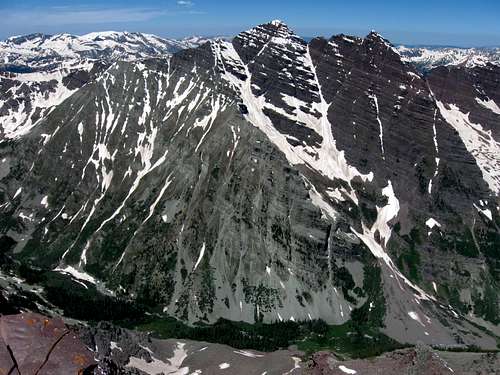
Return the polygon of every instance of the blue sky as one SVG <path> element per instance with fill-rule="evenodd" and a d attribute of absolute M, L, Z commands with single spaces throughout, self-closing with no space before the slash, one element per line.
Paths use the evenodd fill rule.
<path fill-rule="evenodd" d="M 374 28 L 394 43 L 475 46 L 485 46 L 500 45 L 500 0 L 353 0 L 290 0 L 286 1 L 270 0 L 239 1 L 233 0 L 99 0 L 72 1 L 64 0 L 0 0 L 0 40 L 9 36 L 35 32 L 54 33 L 66 32 L 80 34 L 93 31 L 112 30 L 143 31 L 166 37 L 179 37 L 196 34 L 201 35 L 232 35 L 260 23 L 281 18 L 301 36 L 332 35 L 340 32 L 363 36 Z"/>

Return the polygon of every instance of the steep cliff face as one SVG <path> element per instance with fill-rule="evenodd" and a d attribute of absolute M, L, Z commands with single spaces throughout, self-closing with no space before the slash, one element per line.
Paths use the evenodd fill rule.
<path fill-rule="evenodd" d="M 6 119 L 1 125 L 14 127 L 0 144 L 1 231 L 13 254 L 22 262 L 71 274 L 85 284 L 93 284 L 187 321 L 214 321 L 220 317 L 251 322 L 257 321 L 322 319 L 337 324 L 352 318 L 383 328 L 389 335 L 403 342 L 420 340 L 434 344 L 474 344 L 495 348 L 495 338 L 467 321 L 466 315 L 494 331 L 498 322 L 498 208 L 496 135 L 498 131 L 495 112 L 499 100 L 494 68 L 460 72 L 436 70 L 424 80 L 381 35 L 370 33 L 364 40 L 343 35 L 305 42 L 278 20 L 239 34 L 232 42 L 220 40 L 178 52 L 168 59 L 151 59 L 138 62 L 117 62 L 98 72 L 21 133 Z M 457 125 L 452 121 L 456 105 L 472 114 Z M 483 90 L 477 101 L 470 97 L 481 81 Z M 456 100 L 454 85 L 460 85 L 460 101 Z M 470 138 L 481 140 L 480 146 L 470 144 Z M 10 78 L 1 79 L 4 86 L 13 84 Z M 477 133 L 460 129 L 466 125 Z"/>

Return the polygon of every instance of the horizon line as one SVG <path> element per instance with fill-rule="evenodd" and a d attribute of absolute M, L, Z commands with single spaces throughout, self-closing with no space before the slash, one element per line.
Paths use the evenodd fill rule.
<path fill-rule="evenodd" d="M 47 37 L 51 37 L 61 35 L 68 35 L 76 37 L 80 37 L 91 34 L 108 33 L 121 33 L 138 34 L 151 35 L 163 39 L 168 39 L 176 41 L 181 41 L 187 39 L 196 37 L 209 39 L 214 38 L 232 39 L 238 35 L 238 33 L 232 35 L 195 33 L 187 35 L 183 37 L 171 37 L 167 35 L 163 35 L 156 33 L 137 31 L 121 30 L 117 29 L 113 30 L 110 29 L 106 30 L 101 30 L 82 33 L 76 33 L 64 32 L 56 33 L 34 32 L 29 33 L 12 35 L 0 40 L 0 42 L 6 42 L 10 39 L 19 38 L 35 35 L 42 35 Z M 358 34 L 349 34 L 341 32 L 333 34 L 329 37 L 321 34 L 315 36 L 296 34 L 301 38 L 307 42 L 315 38 L 323 38 L 328 39 L 342 35 L 364 38 L 372 32 L 379 34 L 393 45 L 397 47 L 403 46 L 411 48 L 423 48 L 427 47 L 432 48 L 446 48 L 469 49 L 473 48 L 478 49 L 491 49 L 500 48 L 500 44 L 494 44 L 488 45 L 480 44 L 467 46 L 463 45 L 442 43 L 416 43 L 392 42 L 391 39 L 387 38 L 381 33 L 372 29 L 365 36 L 361 36 Z M 267 23 L 262 23 L 256 26 L 265 25 Z"/>

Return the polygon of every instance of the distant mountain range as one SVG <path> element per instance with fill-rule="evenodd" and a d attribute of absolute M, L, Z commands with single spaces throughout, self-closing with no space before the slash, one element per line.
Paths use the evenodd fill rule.
<path fill-rule="evenodd" d="M 500 48 L 471 48 L 422 46 L 416 47 L 412 47 L 398 46 L 397 49 L 401 55 L 403 60 L 412 63 L 421 71 L 428 71 L 438 66 L 450 66 L 448 65 L 469 67 L 480 66 L 485 66 L 487 63 L 500 64 Z"/>
<path fill-rule="evenodd" d="M 95 32 L 80 36 L 68 34 L 47 35 L 43 34 L 34 34 L 12 37 L 0 43 L 0 69 L 21 72 L 51 69 L 62 66 L 66 67 L 77 64 L 83 60 L 104 60 L 114 61 L 123 60 L 127 61 L 131 60 L 170 55 L 182 49 L 196 47 L 211 39 L 196 36 L 178 40 L 161 38 L 154 35 L 142 33 L 116 32 L 111 31 L 109 32 Z"/>
<path fill-rule="evenodd" d="M 194 48 L 212 40 L 219 39 L 230 40 L 230 37 L 211 37 L 193 36 L 180 39 L 163 38 L 150 34 L 131 32 L 110 32 L 95 32 L 79 36 L 68 34 L 45 35 L 41 33 L 12 37 L 0 43 L 0 71 L 25 72 L 53 69 L 59 66 L 70 66 L 80 63 L 82 59 L 93 60 L 106 60 L 110 61 L 142 59 L 170 55 L 182 49 Z M 446 65 L 464 65 L 468 67 L 482 65 L 489 63 L 500 64 L 500 48 L 472 48 L 421 46 L 412 47 L 398 46 L 397 49 L 401 55 L 403 60 L 412 63 L 421 71 L 427 71 L 437 66 Z"/>

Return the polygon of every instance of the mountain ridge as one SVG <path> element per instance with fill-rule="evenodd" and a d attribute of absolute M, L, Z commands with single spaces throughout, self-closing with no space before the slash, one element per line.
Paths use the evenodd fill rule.
<path fill-rule="evenodd" d="M 493 64 L 464 71 L 452 67 L 434 70 L 425 78 L 402 59 L 395 48 L 376 33 L 360 39 L 342 35 L 305 41 L 283 24 L 275 22 L 258 26 L 236 36 L 232 42 L 218 40 L 178 52 L 169 57 L 105 64 L 29 129 L 2 139 L 2 175 L 4 234 L 14 241 L 13 251 L 21 261 L 69 274 L 89 286 L 101 280 L 117 295 L 142 301 L 188 322 L 212 322 L 220 317 L 251 322 L 321 318 L 332 324 L 344 323 L 350 318 L 362 316 L 361 323 L 378 327 L 398 341 L 495 346 L 494 334 L 477 329 L 478 322 L 495 331 L 494 317 L 499 297 L 488 288 L 498 282 L 496 246 L 498 242 L 498 143 L 495 80 L 500 73 Z M 15 78 L 1 78 L 8 86 Z M 54 171 L 54 161 L 63 167 Z M 456 272 L 450 272 L 450 257 Z"/>
<path fill-rule="evenodd" d="M 103 31 L 77 35 L 64 33 L 60 34 L 50 34 L 36 33 L 9 37 L 0 43 L 0 60 L 5 66 L 15 63 L 10 69 L 20 69 L 28 63 L 37 70 L 55 67 L 57 59 L 75 57 L 79 54 L 97 59 L 108 58 L 115 59 L 133 59 L 153 57 L 170 54 L 184 48 L 194 48 L 209 41 L 217 39 L 228 40 L 232 37 L 216 36 L 192 36 L 179 39 L 166 38 L 146 33 L 120 31 Z M 412 63 L 424 72 L 441 65 L 461 65 L 465 64 L 470 67 L 490 63 L 500 64 L 499 47 L 467 47 L 422 45 L 410 46 L 402 44 L 394 46 L 402 55 L 405 61 Z M 120 40 L 122 44 L 127 42 L 127 37 L 133 44 L 128 49 L 117 52 L 114 57 L 105 50 L 110 48 L 115 50 L 121 45 L 100 46 L 99 42 Z M 44 55 L 53 54 L 51 63 L 37 63 L 33 55 L 39 54 L 45 50 Z M 38 46 L 23 46 L 23 44 L 33 40 L 38 40 Z M 25 56 L 18 56 L 19 50 L 13 51 L 13 47 L 21 50 Z M 67 47 L 57 45 L 57 42 L 65 43 Z M 302 38 L 307 42 L 315 38 Z M 382 37 L 382 35 L 373 30 L 372 32 Z M 30 52 L 30 48 L 36 49 Z M 16 64 L 21 66 L 15 68 Z M 47 46 L 43 45 L 47 41 Z"/>

